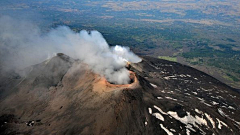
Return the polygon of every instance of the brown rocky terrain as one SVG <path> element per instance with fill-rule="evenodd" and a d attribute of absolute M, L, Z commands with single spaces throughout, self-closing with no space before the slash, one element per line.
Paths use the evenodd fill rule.
<path fill-rule="evenodd" d="M 129 69 L 131 73 L 131 84 L 121 85 L 110 84 L 105 78 L 92 72 L 87 65 L 78 60 L 75 60 L 63 54 L 58 55 L 41 63 L 30 67 L 18 73 L 13 72 L 9 73 L 2 73 L 0 79 L 0 134 L 61 134 L 169 134 L 167 135 L 177 134 L 239 134 L 240 130 L 240 95 L 236 90 L 224 84 L 210 76 L 193 68 L 176 63 L 149 57 L 144 57 L 142 62 L 135 64 L 130 64 Z"/>

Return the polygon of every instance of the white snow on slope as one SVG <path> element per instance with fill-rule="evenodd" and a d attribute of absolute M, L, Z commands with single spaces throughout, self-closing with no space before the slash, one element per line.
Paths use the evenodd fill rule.
<path fill-rule="evenodd" d="M 152 109 L 150 108 L 148 108 L 149 114 L 152 114 Z"/>
<path fill-rule="evenodd" d="M 153 113 L 152 115 L 156 117 L 158 119 L 162 121 L 164 121 L 164 117 L 159 113 Z"/>
<path fill-rule="evenodd" d="M 186 134 L 189 135 L 190 135 L 190 130 L 186 129 Z"/>
<path fill-rule="evenodd" d="M 197 109 L 195 109 L 195 112 L 199 113 L 197 114 L 202 114 L 202 111 L 201 111 Z"/>
<path fill-rule="evenodd" d="M 216 127 L 215 124 L 215 123 L 211 117 L 210 118 L 210 114 L 209 116 L 206 112 L 205 115 L 212 125 L 214 129 Z"/>
<path fill-rule="evenodd" d="M 145 122 L 145 126 L 147 126 L 148 122 L 146 120 Z"/>
<path fill-rule="evenodd" d="M 161 124 L 160 123 L 161 128 L 169 135 L 173 135 L 173 133 L 171 132 Z"/>
<path fill-rule="evenodd" d="M 152 87 L 153 86 L 155 88 L 157 88 L 157 85 L 150 83 Z"/>
<path fill-rule="evenodd" d="M 187 112 L 187 116 L 182 117 L 182 118 L 178 116 L 177 112 L 174 112 L 171 111 L 167 112 L 167 113 L 177 120 L 186 125 L 191 124 L 196 127 L 199 128 L 198 125 L 203 125 L 208 126 L 207 123 L 208 122 L 204 119 L 198 116 L 193 117 L 190 113 L 191 112 Z"/>
<path fill-rule="evenodd" d="M 226 123 L 223 122 L 217 118 L 216 118 L 218 122 L 218 128 L 221 129 L 222 127 L 223 124 L 225 127 L 228 127 Z"/>
<path fill-rule="evenodd" d="M 165 113 L 165 112 L 161 110 L 162 109 L 156 106 L 155 104 L 154 107 L 156 109 L 161 113 L 165 115 L 167 115 L 167 113 Z"/>
<path fill-rule="evenodd" d="M 178 100 L 171 97 L 166 97 L 164 98 L 172 100 L 176 101 Z"/>

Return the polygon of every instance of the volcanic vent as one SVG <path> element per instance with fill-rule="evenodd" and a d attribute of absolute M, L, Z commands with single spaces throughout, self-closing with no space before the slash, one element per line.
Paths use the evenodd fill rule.
<path fill-rule="evenodd" d="M 101 77 L 97 76 L 96 79 L 97 80 L 94 86 L 94 91 L 101 92 L 107 92 L 119 90 L 123 90 L 137 88 L 139 86 L 139 82 L 135 72 L 129 70 L 129 78 L 130 80 L 128 84 L 118 84 L 110 82 L 104 77 Z"/>
<path fill-rule="evenodd" d="M 18 74 L 8 74 L 4 76 L 0 76 L 0 80 L 8 80 L 6 81 L 0 81 L 1 88 L 0 117 L 0 134 L 37 134 L 41 135 L 50 134 L 81 134 L 85 135 L 90 134 L 96 135 L 129 134 L 189 134 L 239 134 L 239 103 L 240 101 L 239 94 L 235 92 L 229 87 L 221 83 L 217 80 L 192 68 L 175 63 L 149 57 L 144 57 L 142 62 L 135 64 L 130 64 L 131 68 L 125 69 L 129 72 L 132 83 L 128 84 L 117 85 L 109 83 L 103 76 L 92 71 L 89 66 L 81 61 L 73 59 L 65 55 L 58 55 L 50 59 L 26 69 L 26 77 L 16 77 Z M 170 64 L 172 68 L 169 68 Z"/>

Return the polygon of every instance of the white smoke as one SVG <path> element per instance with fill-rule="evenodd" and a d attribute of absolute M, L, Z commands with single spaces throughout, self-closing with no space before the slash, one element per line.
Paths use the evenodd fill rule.
<path fill-rule="evenodd" d="M 72 31 L 69 27 L 65 26 L 61 26 L 51 30 L 47 33 L 42 33 L 40 29 L 35 25 L 31 23 L 24 21 L 20 21 L 7 16 L 0 17 L 0 49 L 1 64 L 3 64 L 2 68 L 23 68 L 40 62 L 47 58 L 56 52 L 60 52 L 70 56 L 76 59 L 79 59 L 88 64 L 93 71 L 106 77 L 108 81 L 119 84 L 127 84 L 129 81 L 129 73 L 125 67 L 127 61 L 132 63 L 136 63 L 141 61 L 141 59 L 133 53 L 132 53 L 128 47 L 119 46 L 111 47 L 110 48 L 108 44 L 101 34 L 97 31 L 89 31 L 83 30 L 78 33 Z"/>

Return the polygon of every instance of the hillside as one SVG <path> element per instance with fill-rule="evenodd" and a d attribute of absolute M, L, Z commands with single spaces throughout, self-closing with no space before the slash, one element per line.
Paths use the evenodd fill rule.
<path fill-rule="evenodd" d="M 115 85 L 108 82 L 102 77 L 92 72 L 87 65 L 78 60 L 75 60 L 63 54 L 58 55 L 39 64 L 29 67 L 18 73 L 2 73 L 0 80 L 0 90 L 1 94 L 0 103 L 0 134 L 95 134 L 166 134 L 170 135 L 175 134 L 238 134 L 240 131 L 240 95 L 236 90 L 224 84 L 212 77 L 204 73 L 190 67 L 173 62 L 149 57 L 144 57 L 142 62 L 135 64 L 130 64 L 128 68 L 132 72 L 131 76 L 132 80 L 131 84 L 121 85 Z"/>

